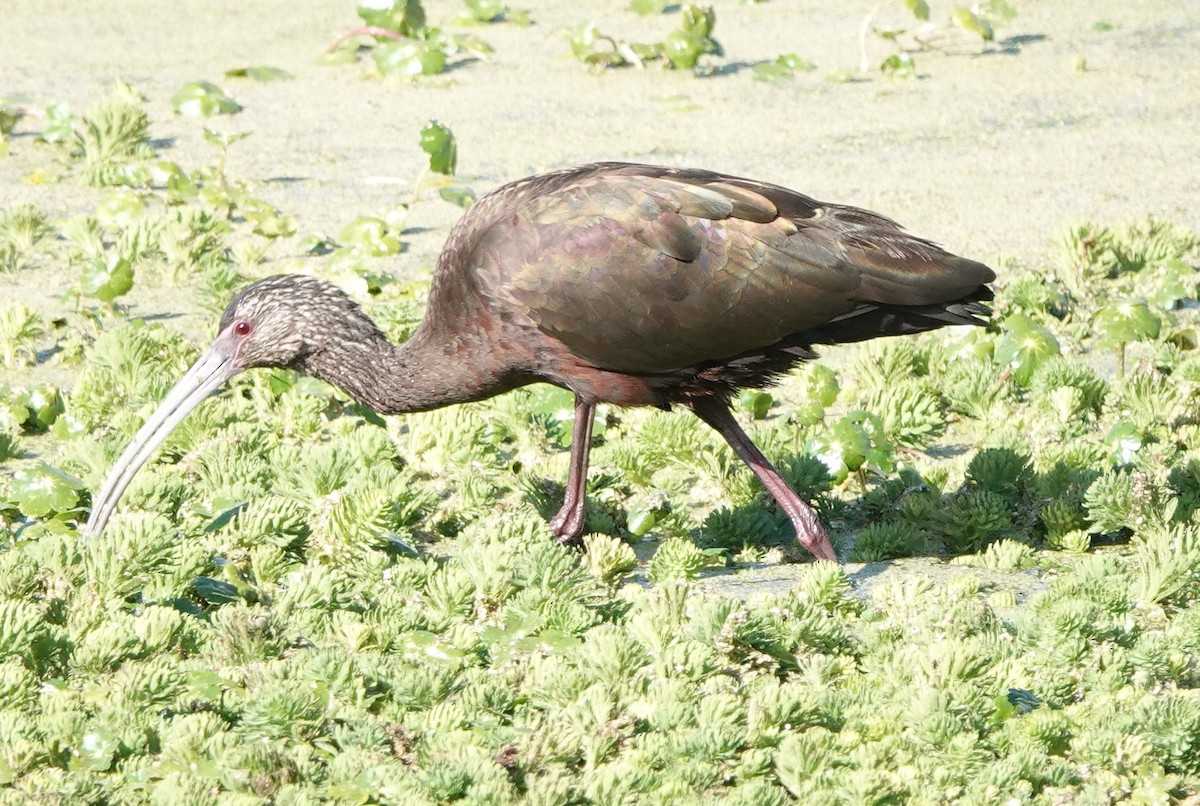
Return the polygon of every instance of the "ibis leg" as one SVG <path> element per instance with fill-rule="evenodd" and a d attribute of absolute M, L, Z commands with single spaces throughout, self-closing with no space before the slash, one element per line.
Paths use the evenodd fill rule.
<path fill-rule="evenodd" d="M 689 404 L 698 416 L 722 435 L 741 459 L 745 461 L 792 522 L 799 542 L 819 559 L 838 561 L 831 542 L 824 530 L 815 511 L 797 495 L 751 440 L 735 419 L 727 404 L 719 400 L 701 400 Z"/>
<path fill-rule="evenodd" d="M 586 481 L 596 404 L 576 396 L 575 413 L 568 478 L 563 505 L 558 513 L 550 520 L 549 524 L 559 543 L 566 543 L 578 538 L 584 528 L 586 497 Z"/>

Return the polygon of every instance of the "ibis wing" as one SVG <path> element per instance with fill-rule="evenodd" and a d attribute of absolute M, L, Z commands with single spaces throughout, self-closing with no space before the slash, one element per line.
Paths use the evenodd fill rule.
<path fill-rule="evenodd" d="M 660 373 L 744 354 L 880 305 L 922 306 L 959 299 L 992 278 L 983 265 L 954 257 L 929 242 L 909 236 L 890 220 L 858 209 L 825 204 L 783 188 L 707 172 L 608 164 L 524 200 L 488 228 L 476 245 L 474 263 L 488 293 L 503 295 L 507 304 L 524 312 L 539 328 L 597 367 L 630 373 Z"/>

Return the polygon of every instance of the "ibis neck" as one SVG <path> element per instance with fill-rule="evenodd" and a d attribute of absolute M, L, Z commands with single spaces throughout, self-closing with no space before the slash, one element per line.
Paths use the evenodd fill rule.
<path fill-rule="evenodd" d="M 382 337 L 365 342 L 337 345 L 307 358 L 304 371 L 340 387 L 360 403 L 381 414 L 397 414 L 435 409 L 444 406 L 486 398 L 515 387 L 517 383 L 506 383 L 505 378 L 497 375 L 492 362 L 478 360 L 479 356 L 487 356 L 486 350 L 472 349 L 461 341 L 431 338 L 422 326 L 403 344 L 392 344 Z"/>

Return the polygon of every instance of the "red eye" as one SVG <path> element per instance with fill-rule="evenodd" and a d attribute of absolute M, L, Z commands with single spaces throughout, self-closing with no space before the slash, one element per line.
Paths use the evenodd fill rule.
<path fill-rule="evenodd" d="M 242 321 L 236 324 L 234 328 L 235 333 L 240 336 L 246 336 L 251 332 L 252 328 L 248 322 Z"/>

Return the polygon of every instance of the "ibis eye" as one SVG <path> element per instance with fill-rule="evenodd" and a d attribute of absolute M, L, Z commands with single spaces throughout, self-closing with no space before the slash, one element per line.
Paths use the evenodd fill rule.
<path fill-rule="evenodd" d="M 234 328 L 235 333 L 240 336 L 246 336 L 251 332 L 252 328 L 248 322 L 242 321 L 236 324 Z"/>

